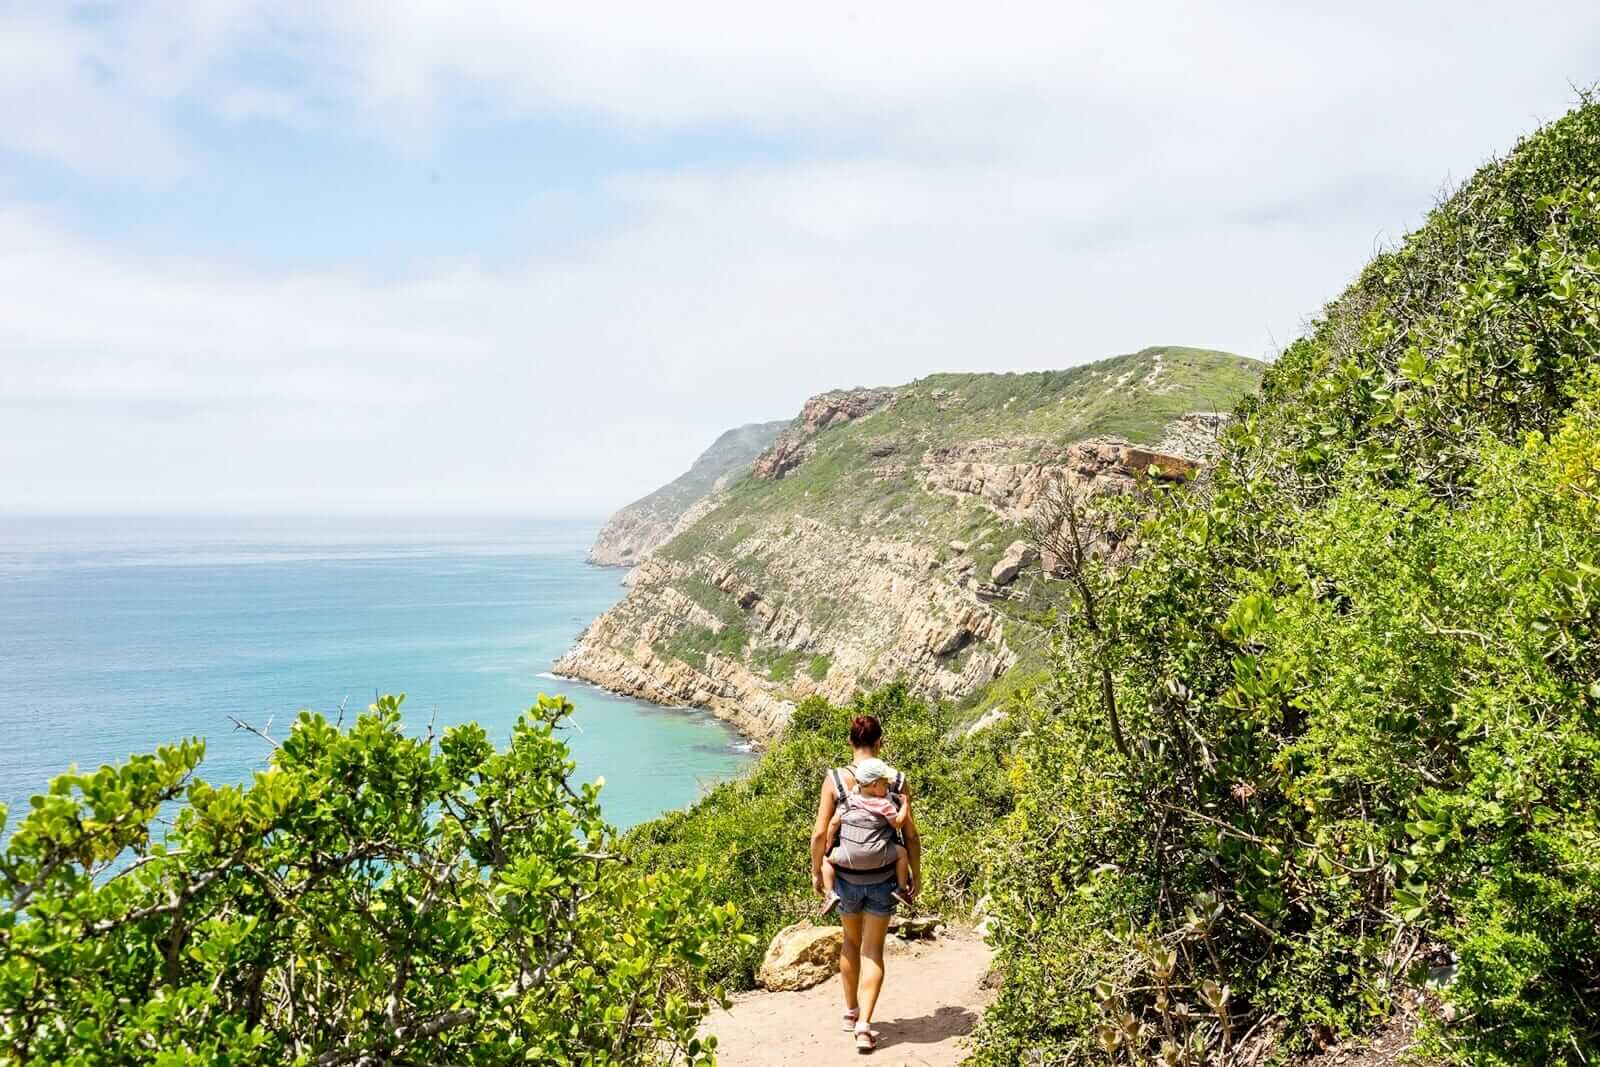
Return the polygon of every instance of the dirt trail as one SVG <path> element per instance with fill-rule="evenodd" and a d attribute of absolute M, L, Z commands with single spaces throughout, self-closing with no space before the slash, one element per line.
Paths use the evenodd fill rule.
<path fill-rule="evenodd" d="M 886 948 L 886 982 L 873 1025 L 880 1035 L 878 1050 L 868 1057 L 856 1053 L 851 1035 L 842 1029 L 842 1002 L 837 977 L 806 991 L 778 993 L 754 992 L 736 995 L 731 1010 L 714 1012 L 704 1028 L 719 1037 L 718 1060 L 723 1067 L 832 1067 L 839 1064 L 872 1064 L 876 1067 L 954 1067 L 965 1056 L 962 1039 L 975 1025 L 994 993 L 981 985 L 990 963 L 989 947 L 968 930 L 951 929 L 935 941 L 904 942 L 890 936 Z"/>

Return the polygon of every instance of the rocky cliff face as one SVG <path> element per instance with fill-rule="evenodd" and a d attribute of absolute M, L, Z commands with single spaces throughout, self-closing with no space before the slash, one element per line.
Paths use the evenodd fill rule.
<path fill-rule="evenodd" d="M 697 504 L 725 485 L 730 478 L 745 473 L 753 460 L 791 423 L 783 420 L 745 425 L 723 433 L 679 478 L 613 514 L 589 551 L 589 562 L 599 565 L 633 566 L 673 535 L 685 515 Z"/>
<path fill-rule="evenodd" d="M 650 700 L 708 708 L 759 740 L 781 731 L 796 701 L 814 692 L 837 702 L 861 688 L 901 678 L 931 698 L 961 699 L 994 681 L 1032 653 L 1024 607 L 1050 593 L 1027 527 L 1053 480 L 1086 495 L 1127 492 L 1140 477 L 1179 480 L 1192 476 L 1219 428 L 1217 417 L 1189 410 L 1203 396 L 1230 404 L 1259 378 L 1260 364 L 1219 353 L 1164 348 L 1047 375 L 941 375 L 895 389 L 823 394 L 808 402 L 800 417 L 754 462 L 751 476 L 700 502 L 668 540 L 630 574 L 625 599 L 592 624 L 556 666 L 557 672 Z"/>
<path fill-rule="evenodd" d="M 893 399 L 893 389 L 855 389 L 821 394 L 806 401 L 799 416 L 754 462 L 751 475 L 761 481 L 780 478 L 814 454 L 815 446 L 812 440 L 821 430 L 842 424 L 865 415 Z"/>
<path fill-rule="evenodd" d="M 1174 451 L 1141 448 L 1119 439 L 1093 439 L 1064 446 L 1052 445 L 1034 438 L 1006 439 L 984 438 L 931 450 L 924 457 L 920 475 L 926 489 L 958 499 L 974 497 L 1001 517 L 1018 524 L 1031 522 L 1047 488 L 1059 479 L 1086 496 L 1130 491 L 1139 477 L 1145 474 L 1158 480 L 1185 480 L 1194 473 L 1203 457 L 1176 440 L 1166 446 Z"/>

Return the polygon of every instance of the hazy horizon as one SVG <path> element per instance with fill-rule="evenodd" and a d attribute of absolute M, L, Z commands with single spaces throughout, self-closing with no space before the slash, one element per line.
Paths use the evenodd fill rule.
<path fill-rule="evenodd" d="M 426 512 L 304 511 L 263 512 L 191 511 L 98 512 L 90 511 L 27 512 L 0 508 L 0 521 L 86 521 L 121 520 L 136 521 L 151 520 L 172 521 L 185 520 L 248 522 L 298 521 L 322 519 L 334 522 L 366 522 L 375 524 L 397 522 L 434 523 L 496 522 L 530 521 L 603 524 L 611 513 L 581 513 L 489 512 L 467 513 Z"/>
<path fill-rule="evenodd" d="M 823 3 L 795 9 L 690 3 L 656 11 L 600 2 L 569 10 L 516 3 L 339 5 L 253 0 L 160 0 L 140 7 L 0 7 L 0 448 L 0 506 L 9 514 L 524 514 L 600 517 L 675 477 L 726 428 L 793 416 L 806 397 L 831 388 L 899 383 L 951 366 L 986 372 L 1056 369 L 1164 343 L 1271 356 L 1381 248 L 1418 223 L 1441 192 L 1573 102 L 1600 74 L 1600 6 L 1571 2 L 1467 13 L 1446 2 L 1301 10 L 1261 3 L 1206 10 L 1174 2 L 1134 9 L 926 9 L 924 5 Z"/>
<path fill-rule="evenodd" d="M 97 510 L 26 511 L 10 509 L 0 502 L 0 518 L 19 519 L 179 519 L 183 518 L 253 520 L 320 518 L 343 519 L 425 521 L 515 520 L 586 521 L 603 524 L 612 514 L 688 470 L 691 463 L 723 433 L 741 426 L 772 421 L 786 421 L 798 413 L 798 403 L 793 414 L 771 420 L 757 419 L 727 427 L 706 441 L 705 447 L 695 452 L 682 468 L 641 492 L 605 505 L 599 510 L 543 511 L 497 510 L 432 512 L 425 510 L 383 512 L 349 507 L 344 510 L 308 508 L 276 511 L 184 510 L 109 511 Z M 945 370 L 935 369 L 919 374 L 917 378 L 949 374 L 976 373 L 1025 373 L 997 368 L 983 371 Z M 899 386 L 908 382 L 896 382 L 864 387 Z M 1041 371 L 1066 368 L 1036 368 Z M 852 385 L 832 388 L 856 388 Z"/>

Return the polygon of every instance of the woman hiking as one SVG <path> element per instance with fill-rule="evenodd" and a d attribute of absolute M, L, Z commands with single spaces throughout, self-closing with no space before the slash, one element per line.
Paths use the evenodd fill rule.
<path fill-rule="evenodd" d="M 905 814 L 899 829 L 910 874 L 909 885 L 900 886 L 894 861 L 859 868 L 837 862 L 850 856 L 850 844 L 862 836 L 840 830 L 842 852 L 834 850 L 835 815 L 852 806 L 851 797 L 858 792 L 857 770 L 875 778 L 881 771 L 882 727 L 874 716 L 864 715 L 854 718 L 849 735 L 854 757 L 849 766 L 830 769 L 821 784 L 810 852 L 813 887 L 822 896 L 830 889 L 836 895 L 843 933 L 840 972 L 844 1001 L 844 1029 L 853 1031 L 857 1052 L 868 1053 L 877 1047 L 878 1034 L 870 1027 L 884 978 L 883 948 L 889 922 L 898 895 L 910 900 L 921 889 L 921 847 L 903 774 L 895 773 L 888 792 Z M 832 852 L 833 885 L 825 888 L 823 863 Z M 860 855 L 877 855 L 870 845 Z"/>

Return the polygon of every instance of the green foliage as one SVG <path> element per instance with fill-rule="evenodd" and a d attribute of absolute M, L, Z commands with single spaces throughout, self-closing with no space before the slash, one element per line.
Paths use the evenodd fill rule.
<path fill-rule="evenodd" d="M 856 714 L 876 715 L 885 727 L 884 757 L 906 772 L 924 850 L 923 903 L 952 916 L 968 911 L 976 897 L 983 850 L 1010 804 L 1010 785 L 1004 763 L 1011 739 L 1004 729 L 989 730 L 968 741 L 951 738 L 949 710 L 912 697 L 904 686 L 896 683 L 837 707 L 815 696 L 801 702 L 785 734 L 768 749 L 747 777 L 719 785 L 687 811 L 673 812 L 632 830 L 624 840 L 624 850 L 647 870 L 666 872 L 713 859 L 706 886 L 712 900 L 735 905 L 755 940 L 744 942 L 725 939 L 710 947 L 711 971 L 717 978 L 748 987 L 768 941 L 777 930 L 813 912 L 816 906 L 808 869 L 809 840 L 826 769 L 849 762 L 848 728 Z"/>
<path fill-rule="evenodd" d="M 1260 398 L 1242 403 L 1218 464 L 1196 492 L 1160 497 L 1125 570 L 1089 573 L 1102 637 L 1085 627 L 1081 594 L 1063 604 L 1054 675 L 1018 747 L 1015 809 L 1005 828 L 999 869 L 1027 873 L 996 884 L 996 943 L 1006 983 L 982 1030 L 978 1061 L 1229 1062 L 1273 1041 L 1288 1052 L 1373 1024 L 1434 965 L 1455 1022 L 1431 1028 L 1434 1050 L 1465 1063 L 1530 1065 L 1594 1061 L 1600 1047 L 1600 573 L 1600 386 L 1592 372 L 1600 347 L 1600 109 L 1587 103 L 1476 175 L 1396 252 L 1381 256 L 1269 373 Z M 1131 754 L 1125 759 L 1111 745 L 1100 675 L 1108 670 Z"/>
<path fill-rule="evenodd" d="M 743 614 L 737 602 L 726 591 L 697 575 L 690 574 L 677 581 L 677 588 L 713 616 L 724 623 L 737 623 L 742 621 Z"/>
<path fill-rule="evenodd" d="M 765 670 L 774 682 L 787 682 L 793 680 L 798 669 L 808 658 L 805 652 L 798 650 L 779 651 L 765 647 L 752 654 L 752 660 L 757 667 Z"/>
<path fill-rule="evenodd" d="M 750 639 L 749 630 L 742 624 L 725 625 L 719 630 L 691 624 L 683 627 L 656 646 L 657 653 L 676 658 L 700 670 L 705 669 L 707 655 L 714 654 L 734 659 L 742 654 Z"/>
<path fill-rule="evenodd" d="M 397 698 L 385 697 L 346 730 L 306 712 L 248 787 L 214 786 L 195 777 L 204 747 L 194 740 L 91 773 L 61 775 L 17 826 L 0 861 L 0 1058 L 9 1063 L 467 1063 L 634 1064 L 676 1053 L 685 1063 L 713 1063 L 714 1044 L 694 1037 L 707 1005 L 721 994 L 704 976 L 708 956 L 742 937 L 734 910 L 705 904 L 708 876 L 702 864 L 649 873 L 619 861 L 598 806 L 599 785 L 568 786 L 572 762 L 556 732 L 572 706 L 543 696 L 517 725 L 508 750 L 496 752 L 476 723 L 453 728 L 437 740 L 403 735 Z M 159 812 L 182 798 L 164 840 L 151 833 Z"/>

